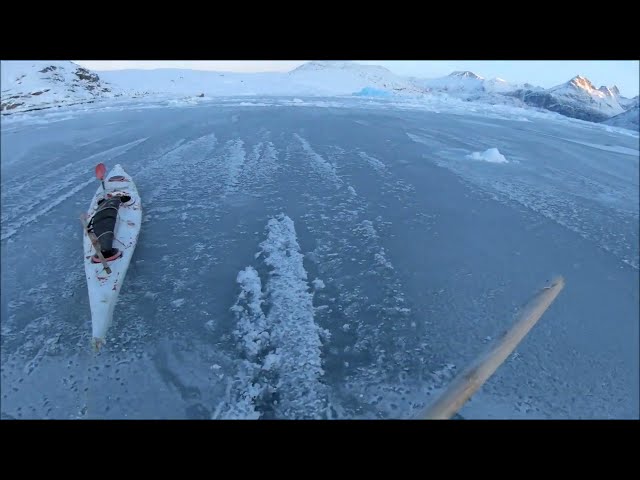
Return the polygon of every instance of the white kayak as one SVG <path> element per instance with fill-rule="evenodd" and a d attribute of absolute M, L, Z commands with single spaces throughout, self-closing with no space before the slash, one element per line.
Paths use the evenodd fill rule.
<path fill-rule="evenodd" d="M 142 214 L 141 199 L 132 178 L 117 164 L 104 178 L 104 187 L 99 187 L 91 203 L 87 216 L 88 228 L 84 230 L 83 240 L 84 252 L 84 261 L 92 320 L 92 342 L 96 348 L 105 342 L 106 333 L 111 324 L 116 303 L 136 246 L 141 226 Z M 112 273 L 108 273 L 91 240 L 89 232 L 100 244 L 102 256 Z M 106 242 L 107 249 L 102 251 Z"/>

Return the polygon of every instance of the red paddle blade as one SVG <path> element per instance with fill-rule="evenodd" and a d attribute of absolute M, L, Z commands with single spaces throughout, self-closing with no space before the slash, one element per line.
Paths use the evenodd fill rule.
<path fill-rule="evenodd" d="M 106 168 L 104 164 L 100 163 L 96 165 L 95 172 L 96 176 L 99 180 L 103 180 L 105 176 L 106 172 Z"/>

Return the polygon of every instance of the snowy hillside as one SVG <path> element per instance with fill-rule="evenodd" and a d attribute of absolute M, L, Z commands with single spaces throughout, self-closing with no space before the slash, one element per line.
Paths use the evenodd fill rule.
<path fill-rule="evenodd" d="M 289 72 L 240 73 L 170 69 L 103 71 L 98 74 L 85 69 L 70 61 L 3 61 L 1 110 L 5 114 L 89 102 L 119 96 L 126 98 L 163 96 L 176 97 L 170 100 L 197 100 L 192 97 L 221 97 L 244 96 L 345 96 L 386 97 L 393 96 L 417 99 L 421 102 L 458 100 L 486 104 L 537 108 L 588 121 L 601 122 L 638 106 L 638 97 L 628 99 L 622 96 L 616 86 L 597 88 L 587 79 L 579 75 L 561 85 L 546 89 L 528 84 L 514 84 L 500 78 L 487 79 L 471 71 L 456 71 L 444 77 L 431 79 L 401 77 L 383 67 L 347 61 L 316 61 L 308 62 Z"/>
<path fill-rule="evenodd" d="M 116 96 L 118 91 L 104 81 L 97 74 L 69 61 L 2 61 L 0 65 L 1 77 L 1 104 L 0 108 L 3 112 L 14 111 L 24 111 L 93 101 L 98 98 L 106 98 Z"/>
<path fill-rule="evenodd" d="M 365 88 L 372 88 L 389 91 L 398 94 L 409 94 L 413 95 L 425 93 L 425 89 L 404 78 L 394 74 L 384 67 L 372 65 L 364 65 L 353 62 L 343 61 L 317 61 L 304 64 L 287 74 L 288 78 L 292 80 L 297 85 L 301 85 L 323 94 L 349 94 L 360 91 Z"/>
<path fill-rule="evenodd" d="M 101 77 L 126 89 L 140 92 L 167 93 L 183 95 L 232 96 L 245 95 L 286 95 L 319 96 L 350 95 L 368 87 L 399 93 L 423 93 L 422 89 L 382 67 L 365 65 L 349 62 L 309 62 L 288 73 L 237 73 L 172 69 L 146 70 L 129 70 L 102 72 Z"/>
<path fill-rule="evenodd" d="M 170 69 L 105 71 L 97 74 L 68 61 L 62 62 L 36 61 L 32 62 L 12 61 L 2 61 L 2 111 L 10 113 L 93 101 L 97 98 L 105 98 L 121 95 L 130 96 L 155 95 L 220 97 L 221 96 L 337 96 L 357 94 L 366 95 L 380 91 L 384 93 L 415 96 L 425 93 L 424 89 L 382 67 L 358 64 L 353 62 L 309 62 L 290 72 L 240 73 Z"/>
<path fill-rule="evenodd" d="M 637 131 L 640 131 L 639 117 L 640 115 L 640 107 L 636 106 L 622 113 L 602 122 L 602 123 L 613 126 L 618 127 L 624 128 Z"/>
<path fill-rule="evenodd" d="M 242 73 L 203 71 L 179 69 L 157 69 L 153 70 L 127 70 L 105 71 L 100 73 L 102 78 L 129 91 L 144 94 L 153 94 L 198 95 L 203 93 L 208 96 L 267 95 L 284 95 L 290 93 L 290 86 L 282 82 L 284 73 Z"/>

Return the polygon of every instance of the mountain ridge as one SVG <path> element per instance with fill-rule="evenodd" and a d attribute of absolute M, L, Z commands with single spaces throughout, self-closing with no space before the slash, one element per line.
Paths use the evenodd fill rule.
<path fill-rule="evenodd" d="M 349 61 L 315 61 L 307 62 L 288 72 L 239 73 L 176 69 L 91 71 L 70 61 L 2 61 L 2 82 L 1 109 L 3 114 L 80 103 L 85 103 L 120 96 L 132 96 L 160 94 L 186 96 L 332 96 L 371 95 L 377 92 L 390 95 L 422 98 L 446 95 L 469 101 L 537 108 L 588 121 L 601 122 L 617 116 L 638 105 L 638 96 L 631 99 L 623 97 L 616 85 L 597 87 L 587 78 L 579 74 L 561 84 L 546 89 L 526 83 L 514 84 L 500 78 L 487 78 L 468 70 L 455 71 L 443 77 L 434 78 L 402 77 L 379 65 L 367 65 Z"/>

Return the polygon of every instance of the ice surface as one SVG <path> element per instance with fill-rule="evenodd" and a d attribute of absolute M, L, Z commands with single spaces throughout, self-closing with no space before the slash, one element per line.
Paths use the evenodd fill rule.
<path fill-rule="evenodd" d="M 246 98 L 216 98 L 189 105 L 169 104 L 169 97 L 79 106 L 1 118 L 1 372 L 2 415 L 23 418 L 407 418 L 414 414 L 495 337 L 511 322 L 512 315 L 552 273 L 564 274 L 568 285 L 531 333 L 461 413 L 468 418 L 638 418 L 639 411 L 638 138 L 631 131 L 503 105 L 477 105 L 444 99 L 312 98 L 300 95 L 290 98 L 255 97 L 261 108 L 240 105 Z M 134 178 L 143 198 L 144 219 L 140 239 L 117 306 L 109 344 L 95 357 L 89 349 L 90 322 L 78 219 L 98 185 L 91 172 L 97 162 L 122 165 Z M 497 148 L 510 163 L 493 165 L 464 156 Z"/>

